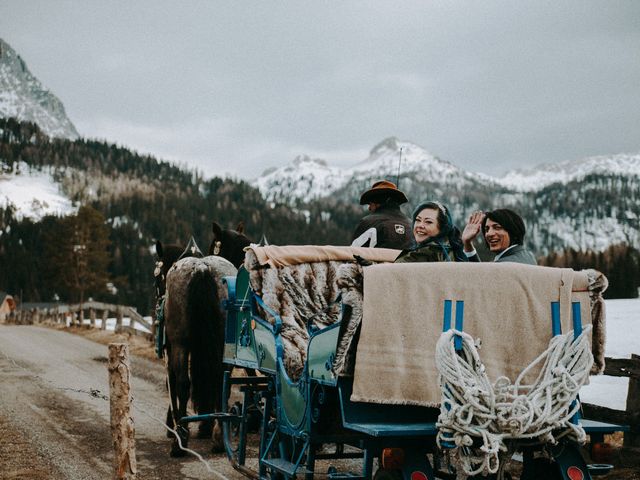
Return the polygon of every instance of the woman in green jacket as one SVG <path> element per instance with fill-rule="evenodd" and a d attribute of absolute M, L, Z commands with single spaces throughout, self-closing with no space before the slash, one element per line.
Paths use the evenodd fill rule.
<path fill-rule="evenodd" d="M 467 257 L 464 253 L 460 230 L 453 223 L 448 208 L 438 201 L 431 201 L 420 204 L 414 211 L 412 216 L 414 236 L 417 246 L 408 250 L 403 250 L 395 261 L 397 263 L 422 262 L 467 261 Z"/>

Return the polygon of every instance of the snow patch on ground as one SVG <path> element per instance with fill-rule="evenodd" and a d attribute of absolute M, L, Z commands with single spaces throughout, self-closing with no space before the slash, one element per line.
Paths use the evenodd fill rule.
<path fill-rule="evenodd" d="M 48 172 L 30 169 L 26 163 L 22 162 L 11 173 L 5 164 L 0 163 L 0 208 L 5 208 L 12 203 L 16 208 L 16 217 L 21 218 L 30 218 L 36 221 L 47 215 L 56 215 L 63 216 L 75 213 L 76 209 L 71 201 L 60 190 L 59 186 Z"/>
<path fill-rule="evenodd" d="M 607 323 L 606 356 L 616 358 L 630 358 L 631 353 L 640 354 L 640 299 L 619 299 L 615 300 L 606 300 Z M 591 376 L 591 383 L 580 390 L 580 397 L 583 402 L 599 405 L 619 410 L 626 410 L 626 400 L 628 388 L 628 378 L 603 376 Z"/>

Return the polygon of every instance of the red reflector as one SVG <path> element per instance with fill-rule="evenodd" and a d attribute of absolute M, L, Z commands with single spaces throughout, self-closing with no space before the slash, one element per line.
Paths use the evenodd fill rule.
<path fill-rule="evenodd" d="M 584 474 L 578 467 L 572 466 L 567 469 L 567 476 L 568 476 L 570 480 L 584 480 Z"/>
<path fill-rule="evenodd" d="M 404 461 L 404 451 L 399 448 L 385 448 L 382 452 L 382 465 L 384 469 L 391 470 L 398 470 L 402 468 Z"/>
<path fill-rule="evenodd" d="M 429 480 L 427 475 L 425 473 L 418 471 L 414 471 L 411 475 L 411 480 Z"/>

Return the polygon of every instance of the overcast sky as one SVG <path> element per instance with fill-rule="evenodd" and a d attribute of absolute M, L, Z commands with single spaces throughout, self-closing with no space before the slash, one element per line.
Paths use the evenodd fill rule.
<path fill-rule="evenodd" d="M 229 174 L 248 180 L 269 167 L 287 164 L 297 155 L 306 154 L 345 167 L 365 158 L 373 146 L 390 135 L 416 143 L 436 155 L 466 169 L 498 176 L 509 169 L 598 155 L 640 151 L 640 1 L 351 1 L 98 1 L 0 0 L 0 36 L 20 54 L 33 74 L 64 103 L 68 115 L 82 136 L 107 140 L 143 152 L 199 168 L 208 176 Z"/>

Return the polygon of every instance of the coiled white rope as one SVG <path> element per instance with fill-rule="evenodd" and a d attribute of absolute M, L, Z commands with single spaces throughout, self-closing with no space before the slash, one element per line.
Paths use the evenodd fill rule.
<path fill-rule="evenodd" d="M 524 369 L 513 384 L 507 377 L 499 377 L 493 385 L 489 380 L 472 337 L 465 332 L 450 330 L 442 334 L 436 346 L 436 364 L 439 374 L 442 394 L 441 411 L 437 424 L 439 430 L 437 441 L 440 447 L 454 448 L 466 474 L 475 475 L 483 472 L 496 473 L 500 466 L 500 455 L 508 452 L 506 441 L 514 440 L 533 440 L 544 443 L 556 444 L 559 438 L 567 436 L 576 442 L 584 443 L 587 438 L 582 426 L 571 423 L 571 419 L 579 409 L 579 403 L 575 401 L 581 386 L 588 382 L 590 369 L 593 362 L 589 340 L 591 325 L 587 325 L 574 341 L 573 331 L 552 337 L 546 350 Z M 544 363 L 535 381 L 529 385 L 522 384 L 524 377 L 540 362 Z M 456 352 L 453 339 L 457 334 L 462 340 L 462 349 Z"/>

